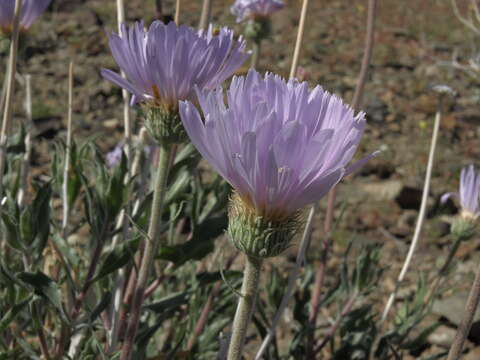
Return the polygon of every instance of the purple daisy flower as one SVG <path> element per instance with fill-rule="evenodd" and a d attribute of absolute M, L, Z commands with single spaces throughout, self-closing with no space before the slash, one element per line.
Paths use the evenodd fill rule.
<path fill-rule="evenodd" d="M 22 6 L 20 20 L 20 26 L 21 30 L 27 30 L 34 22 L 46 9 L 50 5 L 51 0 L 22 0 Z M 13 25 L 15 2 L 15 0 L 0 0 L 0 28 L 6 31 L 10 31 Z"/>
<path fill-rule="evenodd" d="M 250 70 L 246 77 L 234 77 L 226 95 L 227 107 L 224 102 L 224 95 L 221 87 L 212 92 L 196 91 L 205 121 L 191 102 L 180 102 L 180 114 L 185 128 L 192 142 L 213 167 L 233 186 L 246 207 L 259 216 L 275 220 L 288 218 L 305 206 L 320 199 L 346 175 L 352 172 L 377 153 L 373 153 L 352 165 L 347 165 L 354 155 L 363 133 L 365 124 L 365 114 L 361 112 L 357 114 L 339 98 L 325 91 L 319 85 L 311 91 L 305 81 L 301 83 L 294 79 L 287 82 L 278 76 L 268 72 L 263 79 L 255 70 Z"/>
<path fill-rule="evenodd" d="M 267 17 L 284 7 L 284 3 L 283 0 L 236 0 L 234 4 L 231 8 L 231 12 L 237 17 L 237 22 L 241 22 L 248 18 L 263 17 Z"/>
<path fill-rule="evenodd" d="M 122 78 L 121 75 L 110 70 L 102 69 L 103 77 L 132 93 L 132 104 L 136 102 L 149 102 L 175 110 L 179 100 L 192 100 L 194 93 L 193 89 L 195 85 L 202 89 L 213 89 L 229 77 L 239 68 L 249 55 L 245 50 L 245 42 L 241 37 L 236 40 L 232 31 L 226 28 L 221 28 L 215 36 L 211 25 L 207 31 L 199 32 L 185 25 L 177 26 L 173 21 L 166 25 L 159 21 L 154 21 L 146 31 L 143 22 L 138 22 L 131 26 L 122 25 L 122 36 L 114 33 L 110 36 L 110 47 L 114 58 L 121 70 L 125 72 L 127 79 Z"/>
<path fill-rule="evenodd" d="M 459 193 L 455 192 L 446 193 L 442 196 L 441 201 L 443 203 L 447 201 L 447 199 L 453 196 L 459 198 L 460 204 L 462 209 L 461 216 L 467 218 L 476 219 L 480 214 L 479 202 L 480 186 L 480 173 L 475 172 L 475 166 L 471 165 L 462 169 L 460 180 Z"/>

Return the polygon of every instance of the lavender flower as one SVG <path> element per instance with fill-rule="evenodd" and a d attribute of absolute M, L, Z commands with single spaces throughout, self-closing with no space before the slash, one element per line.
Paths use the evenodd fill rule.
<path fill-rule="evenodd" d="M 460 180 L 459 193 L 453 192 L 447 193 L 442 196 L 441 202 L 446 202 L 448 198 L 453 196 L 459 198 L 462 209 L 461 216 L 466 219 L 476 219 L 480 214 L 479 200 L 480 188 L 480 173 L 476 173 L 473 165 L 471 165 L 462 169 Z"/>
<path fill-rule="evenodd" d="M 225 28 L 220 29 L 218 35 L 214 35 L 211 25 L 206 32 L 198 32 L 191 28 L 184 25 L 178 26 L 172 22 L 167 25 L 155 20 L 147 31 L 141 21 L 130 27 L 122 26 L 122 36 L 112 32 L 110 39 L 110 45 L 114 58 L 119 66 L 126 74 L 128 80 L 123 79 L 120 75 L 110 70 L 103 69 L 102 74 L 106 79 L 126 89 L 134 95 L 133 102 L 142 101 L 152 101 L 170 106 L 176 107 L 178 100 L 192 99 L 194 85 L 203 88 L 211 89 L 220 84 L 235 72 L 242 64 L 249 55 L 245 50 L 245 43 L 241 38 L 234 40 L 232 31 Z"/>
<path fill-rule="evenodd" d="M 288 224 L 288 220 L 296 217 L 299 209 L 320 199 L 345 176 L 363 164 L 377 153 L 375 153 L 347 167 L 360 141 L 365 125 L 365 116 L 363 112 L 356 115 L 342 100 L 318 87 L 310 91 L 306 82 L 300 83 L 296 80 L 285 81 L 276 75 L 266 74 L 263 79 L 255 70 L 250 70 L 246 77 L 234 77 L 226 96 L 228 107 L 224 104 L 223 91 L 219 88 L 212 92 L 198 91 L 198 97 L 204 116 L 205 122 L 191 102 L 180 102 L 180 113 L 185 128 L 192 142 L 213 167 L 233 186 L 242 205 L 241 213 L 259 216 L 271 223 Z"/>
<path fill-rule="evenodd" d="M 148 105 L 149 109 L 161 110 L 154 116 L 162 118 L 165 123 L 165 113 L 178 115 L 178 100 L 194 100 L 194 86 L 204 89 L 213 89 L 233 74 L 242 64 L 249 55 L 245 50 L 245 43 L 242 38 L 235 40 L 232 31 L 222 27 L 215 36 L 211 25 L 207 32 L 202 31 L 198 32 L 191 28 L 183 25 L 179 26 L 172 22 L 166 25 L 159 21 L 154 21 L 148 30 L 145 31 L 143 22 L 138 22 L 130 27 L 122 25 L 122 36 L 113 33 L 110 38 L 110 45 L 114 58 L 121 69 L 125 72 L 127 79 L 122 78 L 120 74 L 106 69 L 101 70 L 103 77 L 127 90 L 133 94 L 132 103 L 141 102 Z M 170 131 L 182 122 L 174 119 L 167 124 L 161 124 L 159 129 L 148 128 L 155 137 L 155 132 Z"/>
<path fill-rule="evenodd" d="M 113 150 L 107 153 L 105 157 L 106 163 L 108 168 L 112 168 L 121 163 L 123 152 L 123 144 L 117 144 Z"/>
<path fill-rule="evenodd" d="M 20 26 L 21 30 L 27 30 L 40 15 L 45 11 L 49 4 L 50 4 L 51 0 L 22 0 L 22 6 L 20 20 Z M 15 4 L 16 0 L 0 0 L 0 29 L 5 32 L 10 32 L 13 25 L 14 13 Z"/>
<path fill-rule="evenodd" d="M 276 12 L 284 7 L 284 3 L 283 0 L 236 0 L 234 4 L 231 8 L 231 12 L 237 17 L 237 22 L 241 22 L 249 18 L 263 17 L 267 17 Z"/>

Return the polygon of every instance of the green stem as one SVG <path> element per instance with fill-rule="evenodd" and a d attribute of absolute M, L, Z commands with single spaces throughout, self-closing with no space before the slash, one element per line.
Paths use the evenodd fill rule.
<path fill-rule="evenodd" d="M 163 212 L 164 200 L 166 195 L 167 181 L 171 155 L 175 147 L 162 144 L 160 147 L 160 151 L 155 184 L 148 236 L 145 240 L 145 248 L 139 272 L 139 276 L 135 290 L 132 305 L 129 323 L 127 329 L 124 345 L 123 344 L 120 360 L 130 360 L 132 355 L 135 336 L 137 332 L 141 309 L 148 278 L 158 246 L 161 226 L 161 216 Z"/>
<path fill-rule="evenodd" d="M 228 353 L 228 360 L 240 360 L 242 357 L 242 352 L 246 336 L 247 330 L 253 311 L 258 289 L 261 267 L 264 260 L 248 256 L 247 255 L 242 288 L 242 296 L 239 301 L 234 320 L 232 330 L 232 335 Z"/>
<path fill-rule="evenodd" d="M 261 41 L 263 40 L 255 40 L 253 43 L 252 53 L 251 60 L 251 67 L 255 69 L 257 68 L 259 60 L 259 58 L 261 50 Z"/>
<path fill-rule="evenodd" d="M 460 245 L 464 238 L 457 236 L 453 245 L 450 249 L 444 264 L 439 270 L 437 276 L 434 281 L 432 286 L 429 291 L 426 297 L 425 304 L 429 304 L 431 299 L 435 294 L 441 281 L 447 274 L 451 263 Z"/>

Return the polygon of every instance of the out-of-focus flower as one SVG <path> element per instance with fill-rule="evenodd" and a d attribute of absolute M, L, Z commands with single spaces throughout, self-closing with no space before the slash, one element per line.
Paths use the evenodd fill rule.
<path fill-rule="evenodd" d="M 46 9 L 52 0 L 22 0 L 22 6 L 20 20 L 20 30 L 27 30 L 35 21 Z M 15 4 L 16 0 L 0 0 L 0 30 L 7 33 L 11 31 L 13 24 Z"/>
<path fill-rule="evenodd" d="M 479 200 L 480 190 L 480 174 L 476 172 L 474 166 L 470 164 L 470 166 L 463 168 L 461 172 L 459 192 L 452 192 L 444 194 L 441 199 L 441 202 L 446 202 L 448 198 L 453 196 L 458 198 L 462 209 L 461 214 L 462 218 L 475 220 L 480 214 Z"/>
<path fill-rule="evenodd" d="M 147 126 L 154 137 L 158 140 L 157 132 L 171 132 L 181 125 L 178 115 L 178 100 L 194 100 L 194 86 L 204 89 L 213 89 L 233 74 L 242 64 L 249 55 L 245 48 L 245 43 L 242 38 L 234 39 L 233 31 L 223 28 L 214 34 L 212 27 L 205 31 L 198 32 L 187 26 L 178 26 L 172 22 L 166 25 L 159 21 L 154 21 L 146 31 L 143 22 L 138 22 L 130 27 L 123 25 L 121 35 L 113 33 L 110 37 L 110 46 L 113 56 L 120 68 L 126 74 L 127 80 L 119 74 L 107 69 L 102 69 L 103 77 L 127 90 L 133 94 L 131 103 L 140 102 L 147 105 L 147 110 L 155 113 L 151 115 L 162 120 L 161 126 L 158 121 Z M 151 128 L 159 125 L 161 128 Z"/>
<path fill-rule="evenodd" d="M 437 93 L 441 95 L 445 95 L 454 96 L 456 95 L 456 93 L 450 86 L 443 84 L 438 84 L 440 85 L 436 85 L 432 86 L 432 90 Z"/>
<path fill-rule="evenodd" d="M 123 150 L 123 145 L 121 144 L 117 144 L 114 149 L 106 154 L 105 160 L 106 160 L 107 167 L 111 168 L 114 167 L 120 163 L 122 158 Z"/>
<path fill-rule="evenodd" d="M 237 22 L 241 22 L 247 19 L 254 19 L 258 17 L 267 17 L 276 12 L 284 7 L 284 3 L 283 0 L 236 0 L 234 4 L 231 8 L 231 12 L 237 17 Z"/>
<path fill-rule="evenodd" d="M 231 209 L 229 231 L 237 248 L 254 256 L 274 256 L 284 250 L 297 228 L 298 211 L 308 204 L 318 201 L 345 176 L 369 160 L 375 153 L 349 166 L 363 133 L 365 122 L 364 112 L 357 114 L 339 98 L 326 92 L 319 86 L 310 91 L 307 82 L 301 83 L 294 79 L 286 82 L 278 76 L 267 73 L 263 79 L 255 70 L 250 70 L 246 77 L 234 77 L 226 96 L 228 106 L 224 105 L 224 92 L 219 88 L 212 92 L 198 91 L 198 97 L 205 121 L 191 102 L 180 102 L 180 113 L 185 128 L 192 142 L 213 167 L 233 186 L 236 192 Z M 270 244 L 253 244 L 241 238 L 264 232 L 269 233 Z M 250 226 L 247 235 L 239 233 Z M 274 240 L 276 236 L 290 238 Z M 234 218 L 239 221 L 238 227 Z"/>
<path fill-rule="evenodd" d="M 122 143 L 118 143 L 112 151 L 108 152 L 105 157 L 106 164 L 108 168 L 112 168 L 120 164 L 124 150 L 124 144 Z M 145 156 L 149 157 L 155 150 L 156 147 L 152 145 L 142 145 L 143 153 L 144 151 Z"/>

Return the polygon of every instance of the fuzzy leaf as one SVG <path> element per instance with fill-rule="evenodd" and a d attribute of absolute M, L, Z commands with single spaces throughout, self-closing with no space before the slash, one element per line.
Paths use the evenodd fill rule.
<path fill-rule="evenodd" d="M 112 296 L 111 292 L 108 292 L 103 295 L 101 300 L 93 310 L 90 315 L 90 322 L 93 323 L 96 319 L 107 307 L 110 303 L 112 298 Z"/>
<path fill-rule="evenodd" d="M 20 225 L 19 227 L 20 231 L 20 235 L 23 243 L 29 246 L 31 245 L 34 239 L 35 235 L 35 231 L 34 226 L 32 222 L 32 215 L 29 207 L 26 207 L 22 212 L 20 216 Z"/>
<path fill-rule="evenodd" d="M 36 294 L 44 298 L 50 302 L 58 311 L 64 320 L 64 321 L 68 322 L 67 318 L 64 312 L 61 300 L 61 294 L 56 282 L 43 273 L 39 271 L 35 273 L 25 272 L 18 274 L 18 278 L 25 283 L 33 287 Z"/>
<path fill-rule="evenodd" d="M 226 230 L 227 222 L 227 217 L 223 215 L 208 219 L 194 229 L 192 239 L 182 244 L 171 246 L 164 246 L 159 249 L 158 257 L 161 259 L 171 261 L 177 266 L 179 266 L 190 260 L 201 260 L 213 250 L 213 241 Z"/>
<path fill-rule="evenodd" d="M 168 310 L 170 310 L 185 304 L 188 303 L 189 296 L 191 293 L 191 291 L 184 292 L 173 294 L 165 297 L 154 303 L 145 306 L 143 307 L 147 309 L 160 314 Z"/>
<path fill-rule="evenodd" d="M 121 245 L 116 247 L 110 251 L 103 262 L 101 267 L 97 274 L 93 280 L 94 282 L 106 276 L 127 264 L 132 257 L 135 252 L 138 245 L 138 241 L 131 241 L 126 244 Z"/>
<path fill-rule="evenodd" d="M 52 188 L 50 183 L 47 183 L 41 187 L 37 190 L 37 194 L 32 204 L 32 210 L 35 232 L 36 239 L 35 250 L 38 253 L 42 253 L 48 239 L 50 231 L 50 201 L 52 193 Z"/>

